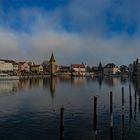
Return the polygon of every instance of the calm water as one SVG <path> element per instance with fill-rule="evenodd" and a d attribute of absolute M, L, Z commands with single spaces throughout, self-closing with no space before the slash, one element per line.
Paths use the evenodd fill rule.
<path fill-rule="evenodd" d="M 140 105 L 138 92 L 135 100 L 134 90 L 138 91 L 140 86 L 139 81 L 131 81 L 127 79 L 115 78 L 94 79 L 90 78 L 54 78 L 52 79 L 36 79 L 32 80 L 12 81 L 0 81 L 0 140 L 60 140 L 59 129 L 60 109 L 62 106 L 65 108 L 64 113 L 64 125 L 65 123 L 64 138 L 66 140 L 94 140 L 95 138 L 93 130 L 93 112 L 94 104 L 93 100 L 94 96 L 97 96 L 98 100 L 97 108 L 98 107 L 97 113 L 98 119 L 97 118 L 98 140 L 110 140 L 110 112 L 109 101 L 110 91 L 114 92 L 113 93 L 113 113 L 114 117 L 113 138 L 115 140 L 119 140 L 123 139 L 128 140 L 139 140 L 140 134 Z M 124 135 L 122 135 L 122 118 L 121 95 L 121 89 L 123 85 L 125 92 L 125 108 Z M 129 109 L 129 83 L 132 87 L 132 118 L 130 118 Z"/>

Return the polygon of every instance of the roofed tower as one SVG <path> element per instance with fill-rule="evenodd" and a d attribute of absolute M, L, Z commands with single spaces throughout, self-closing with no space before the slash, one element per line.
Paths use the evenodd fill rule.
<path fill-rule="evenodd" d="M 56 63 L 56 61 L 54 57 L 53 52 L 49 61 L 51 63 Z"/>
<path fill-rule="evenodd" d="M 53 52 L 49 61 L 49 71 L 51 75 L 51 76 L 55 75 L 58 70 L 59 67 L 58 66 L 54 57 Z"/>

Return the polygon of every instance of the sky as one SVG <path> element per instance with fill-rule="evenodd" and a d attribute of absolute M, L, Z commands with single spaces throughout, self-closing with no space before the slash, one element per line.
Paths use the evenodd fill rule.
<path fill-rule="evenodd" d="M 114 63 L 118 65 L 127 64 L 131 63 L 137 58 L 139 58 L 140 54 L 140 7 L 140 0 L 85 0 L 19 0 L 0 0 L 0 58 L 7 59 L 12 59 L 18 61 L 33 61 L 37 63 L 41 63 L 45 60 L 48 60 L 53 52 L 58 64 L 63 65 L 68 65 L 74 63 L 80 63 L 84 62 L 88 65 L 98 65 L 101 60 L 103 65 L 110 63 Z"/>

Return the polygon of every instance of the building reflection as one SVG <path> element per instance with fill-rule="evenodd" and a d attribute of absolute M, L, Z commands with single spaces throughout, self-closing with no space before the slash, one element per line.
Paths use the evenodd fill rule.
<path fill-rule="evenodd" d="M 20 90 L 26 90 L 30 89 L 30 80 L 24 79 L 22 80 L 20 80 L 18 84 L 19 91 Z"/>
<path fill-rule="evenodd" d="M 102 87 L 103 77 L 98 77 L 97 79 L 100 89 Z"/>
<path fill-rule="evenodd" d="M 104 79 L 104 83 L 108 85 L 108 86 L 112 86 L 116 85 L 119 79 L 114 77 L 105 77 Z"/>
<path fill-rule="evenodd" d="M 61 83 L 71 84 L 72 77 L 70 76 L 61 76 L 63 77 L 59 77 L 60 84 Z"/>
<path fill-rule="evenodd" d="M 23 80 L 19 80 L 18 88 L 21 90 L 33 89 L 36 88 L 44 86 L 43 85 L 43 79 L 21 79 Z"/>
<path fill-rule="evenodd" d="M 85 81 L 86 81 L 85 77 L 72 77 L 71 80 L 71 85 L 72 85 L 76 86 L 81 87 L 85 85 Z"/>
<path fill-rule="evenodd" d="M 120 77 L 120 80 L 121 84 L 124 84 L 128 82 L 128 78 L 122 77 Z"/>
<path fill-rule="evenodd" d="M 49 88 L 49 84 L 50 82 L 49 78 L 44 78 L 43 81 L 43 89 Z"/>
<path fill-rule="evenodd" d="M 31 89 L 37 87 L 42 87 L 43 85 L 43 79 L 39 79 L 35 78 L 37 79 L 30 79 L 30 87 Z"/>
<path fill-rule="evenodd" d="M 13 81 L 9 80 L 11 81 L 5 80 L 7 81 L 0 81 L 0 94 L 7 94 L 5 93 L 11 94 L 15 93 L 18 89 L 18 80 Z"/>
<path fill-rule="evenodd" d="M 93 83 L 98 83 L 99 86 L 102 87 L 102 85 L 106 84 L 108 86 L 114 86 L 119 82 L 123 83 L 128 82 L 128 79 L 120 78 L 106 77 L 102 78 L 98 77 L 99 78 L 79 77 L 72 77 L 68 76 L 70 77 L 55 77 L 40 79 L 26 79 L 10 81 L 0 81 L 0 93 L 9 92 L 16 92 L 18 90 L 22 91 L 35 89 L 36 88 L 41 88 L 46 89 L 46 92 L 48 89 L 53 99 L 55 95 L 55 93 L 57 89 L 58 84 L 60 83 L 64 85 L 69 85 L 77 87 L 83 87 L 87 84 L 92 82 Z M 133 80 L 134 89 L 135 89 L 137 93 L 140 93 L 140 80 Z"/>
<path fill-rule="evenodd" d="M 30 89 L 39 88 L 43 88 L 45 91 L 45 89 L 49 89 L 50 93 L 52 97 L 52 99 L 54 98 L 56 90 L 56 87 L 58 83 L 58 78 L 56 77 L 50 77 L 52 78 L 37 79 L 24 80 L 20 80 L 19 85 L 20 86 L 18 86 L 20 90 Z"/>
<path fill-rule="evenodd" d="M 55 94 L 56 90 L 56 87 L 58 83 L 58 78 L 56 77 L 51 77 L 49 80 L 49 87 L 52 99 L 54 99 Z"/>
<path fill-rule="evenodd" d="M 25 89 L 29 89 L 40 88 L 47 89 L 45 88 L 49 89 L 51 94 L 52 98 L 54 98 L 56 90 L 56 87 L 58 83 L 58 78 L 56 77 L 50 77 L 52 78 L 37 79 L 23 80 L 20 81 L 19 86 L 20 90 Z"/>

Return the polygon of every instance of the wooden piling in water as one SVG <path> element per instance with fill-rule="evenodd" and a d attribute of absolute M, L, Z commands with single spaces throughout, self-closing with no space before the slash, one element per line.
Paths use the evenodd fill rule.
<path fill-rule="evenodd" d="M 131 126 L 132 114 L 132 100 L 131 89 L 131 85 L 129 85 L 129 130 L 131 130 Z"/>
<path fill-rule="evenodd" d="M 122 87 L 122 107 L 124 110 L 124 87 Z"/>
<path fill-rule="evenodd" d="M 110 94 L 110 140 L 113 140 L 113 95 L 111 91 Z"/>
<path fill-rule="evenodd" d="M 95 140 L 97 140 L 97 97 L 94 96 L 94 128 L 93 128 L 95 136 Z"/>
<path fill-rule="evenodd" d="M 129 91 L 130 103 L 130 119 L 132 119 L 132 100 L 131 89 L 131 85 L 129 85 Z"/>
<path fill-rule="evenodd" d="M 122 140 L 124 140 L 124 87 L 122 87 Z"/>
<path fill-rule="evenodd" d="M 60 140 L 64 140 L 64 107 L 61 107 L 60 112 Z"/>
<path fill-rule="evenodd" d="M 132 108 L 132 100 L 131 89 L 131 85 L 129 85 L 129 97 L 130 105 Z"/>
<path fill-rule="evenodd" d="M 140 89 L 138 92 L 138 115 L 140 112 Z"/>
<path fill-rule="evenodd" d="M 137 108 L 137 93 L 135 89 L 135 100 L 134 113 L 134 120 L 136 121 Z"/>

